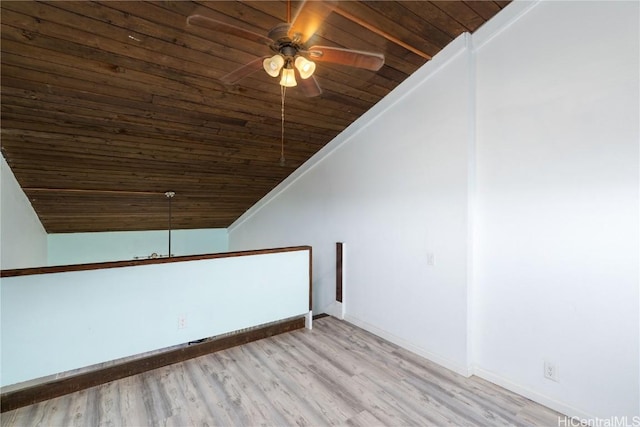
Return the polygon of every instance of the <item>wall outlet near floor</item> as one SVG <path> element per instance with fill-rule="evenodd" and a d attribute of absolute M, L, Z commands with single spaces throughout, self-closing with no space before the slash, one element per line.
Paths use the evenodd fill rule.
<path fill-rule="evenodd" d="M 178 316 L 178 329 L 185 329 L 187 326 L 187 319 L 186 315 L 182 314 Z"/>
<path fill-rule="evenodd" d="M 544 360 L 544 377 L 553 381 L 558 382 L 559 382 L 558 371 L 558 367 L 555 363 Z"/>

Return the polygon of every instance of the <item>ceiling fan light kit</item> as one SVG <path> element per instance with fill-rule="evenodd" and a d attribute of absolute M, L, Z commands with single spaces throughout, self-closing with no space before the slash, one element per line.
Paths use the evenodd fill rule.
<path fill-rule="evenodd" d="M 293 87 L 297 86 L 297 83 L 295 77 L 295 73 L 293 68 L 283 68 L 281 76 L 280 85 L 286 87 Z"/>
<path fill-rule="evenodd" d="M 302 56 L 298 56 L 295 60 L 294 64 L 298 71 L 302 79 L 306 79 L 312 76 L 316 68 L 316 64 L 312 61 L 309 60 Z"/>
<path fill-rule="evenodd" d="M 277 77 L 284 65 L 284 59 L 281 55 L 277 54 L 273 56 L 264 59 L 263 63 L 263 67 L 266 72 L 272 77 Z"/>
<path fill-rule="evenodd" d="M 281 74 L 280 85 L 287 87 L 293 87 L 297 85 L 295 78 L 295 73 L 291 65 L 292 59 L 283 57 L 280 53 L 264 59 L 263 63 L 263 67 L 267 74 L 274 78 Z M 307 79 L 312 76 L 316 68 L 316 64 L 302 56 L 297 56 L 293 62 L 293 64 L 298 71 L 299 75 L 302 79 Z"/>
<path fill-rule="evenodd" d="M 286 88 L 297 86 L 296 69 L 301 80 L 300 86 L 303 94 L 308 97 L 320 96 L 322 91 L 314 75 L 316 64 L 313 60 L 375 71 L 379 70 L 384 65 L 385 59 L 383 54 L 328 46 L 312 46 L 307 49 L 306 44 L 323 22 L 337 7 L 337 1 L 331 0 L 303 1 L 295 18 L 290 23 L 290 0 L 287 3 L 287 22 L 278 24 L 272 28 L 266 36 L 211 18 L 200 15 L 192 15 L 187 18 L 187 23 L 255 42 L 266 44 L 275 54 L 269 57 L 259 57 L 220 78 L 220 81 L 226 84 L 234 84 L 262 67 L 268 75 L 274 78 L 280 77 L 281 103 L 281 150 L 280 165 L 285 166 L 284 148 L 285 98 Z"/>
<path fill-rule="evenodd" d="M 336 9 L 344 17 L 345 13 L 337 9 L 338 2 L 334 0 L 305 0 L 301 5 L 293 21 L 280 23 L 274 26 L 266 36 L 234 25 L 198 14 L 189 16 L 186 23 L 211 30 L 267 45 L 275 55 L 268 57 L 260 57 L 221 77 L 220 81 L 226 84 L 234 84 L 256 71 L 262 66 L 268 75 L 275 78 L 280 77 L 280 85 L 284 87 L 293 87 L 297 85 L 295 73 L 305 82 L 300 84 L 303 94 L 309 97 L 318 96 L 323 92 L 314 76 L 316 61 L 376 71 L 384 65 L 385 59 L 383 54 L 328 46 L 312 46 L 307 49 L 306 44 L 329 15 Z M 289 21 L 290 5 L 289 0 L 287 19 Z"/>

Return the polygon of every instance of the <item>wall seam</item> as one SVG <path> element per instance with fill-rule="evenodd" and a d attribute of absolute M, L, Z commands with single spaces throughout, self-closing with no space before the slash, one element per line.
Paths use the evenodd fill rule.
<path fill-rule="evenodd" d="M 468 78 L 469 90 L 468 97 L 468 121 L 467 172 L 467 335 L 467 367 L 469 375 L 473 375 L 473 367 L 476 360 L 475 350 L 476 318 L 476 301 L 475 258 L 475 241 L 476 193 L 476 139 L 477 135 L 476 126 L 476 78 L 475 55 L 473 47 L 473 37 L 469 34 L 467 38 Z"/>

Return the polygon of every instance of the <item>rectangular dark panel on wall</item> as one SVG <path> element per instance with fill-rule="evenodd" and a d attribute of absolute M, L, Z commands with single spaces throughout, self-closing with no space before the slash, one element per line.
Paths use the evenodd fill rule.
<path fill-rule="evenodd" d="M 336 245 L 336 301 L 341 302 L 343 301 L 343 242 L 337 242 Z"/>

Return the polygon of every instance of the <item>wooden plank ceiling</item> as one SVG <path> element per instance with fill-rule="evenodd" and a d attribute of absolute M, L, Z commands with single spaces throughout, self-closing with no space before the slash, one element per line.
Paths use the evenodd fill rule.
<path fill-rule="evenodd" d="M 505 1 L 344 1 L 325 19 L 307 45 L 319 44 L 382 53 L 386 63 L 378 72 L 319 62 L 315 74 L 323 92 L 319 97 L 306 98 L 298 87 L 286 91 L 285 152 L 286 164 L 281 167 L 281 96 L 278 81 L 260 70 L 232 85 L 225 85 L 218 79 L 249 61 L 271 54 L 267 45 L 185 23 L 188 15 L 199 14 L 265 35 L 278 23 L 287 22 L 287 1 L 277 1 L 47 2 L 1 1 L 1 80 L 2 152 L 48 233 L 164 229 L 168 228 L 169 202 L 164 192 L 172 190 L 172 229 L 227 227 L 269 191 L 462 32 L 472 32 L 509 3 Z M 290 2 L 292 17 L 303 3 Z"/>

